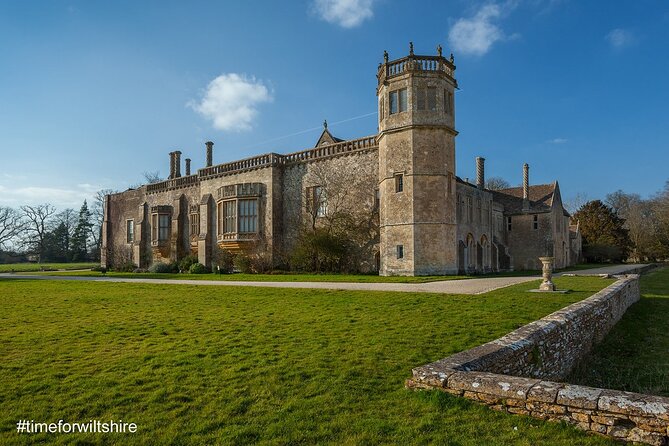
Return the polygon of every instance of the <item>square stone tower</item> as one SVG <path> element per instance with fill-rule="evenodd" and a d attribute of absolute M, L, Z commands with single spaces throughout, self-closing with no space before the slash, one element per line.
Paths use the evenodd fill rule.
<path fill-rule="evenodd" d="M 378 80 L 379 152 L 380 270 L 380 275 L 424 275 L 457 273 L 455 156 L 455 123 L 454 92 L 457 86 L 453 56 L 447 59 L 442 56 L 441 46 L 437 47 L 437 56 L 415 56 L 411 43 L 409 56 L 389 62 L 388 54 L 384 52 L 384 63 L 379 65 L 377 76 Z"/>

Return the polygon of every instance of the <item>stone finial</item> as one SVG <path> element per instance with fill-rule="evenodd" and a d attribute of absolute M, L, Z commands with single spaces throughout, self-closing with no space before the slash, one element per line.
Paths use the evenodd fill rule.
<path fill-rule="evenodd" d="M 484 189 L 485 185 L 485 175 L 484 168 L 485 158 L 481 157 L 476 157 L 476 169 L 477 177 L 476 181 L 478 189 Z"/>
<path fill-rule="evenodd" d="M 385 49 L 383 55 L 384 60 L 385 61 L 383 62 L 387 64 L 389 60 L 389 55 L 387 51 Z"/>
<path fill-rule="evenodd" d="M 185 174 L 186 176 L 190 176 L 191 174 L 191 160 L 190 158 L 186 158 L 185 161 Z"/>
<path fill-rule="evenodd" d="M 414 54 L 414 48 L 413 43 L 411 40 L 409 43 L 409 55 L 413 56 Z"/>
<path fill-rule="evenodd" d="M 449 59 L 451 64 L 454 64 L 454 56 L 452 52 L 450 55 L 450 58 Z"/>
<path fill-rule="evenodd" d="M 439 57 L 442 57 L 442 47 L 439 43 L 437 46 L 437 52 Z"/>
<path fill-rule="evenodd" d="M 327 120 L 324 120 L 323 122 L 323 126 L 326 131 L 328 127 L 328 125 Z"/>
<path fill-rule="evenodd" d="M 214 143 L 210 141 L 205 142 L 206 148 L 206 167 L 211 167 L 213 164 L 213 147 Z"/>

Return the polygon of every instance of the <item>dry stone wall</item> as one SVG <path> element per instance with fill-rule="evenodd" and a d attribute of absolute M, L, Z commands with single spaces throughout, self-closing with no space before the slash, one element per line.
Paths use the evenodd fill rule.
<path fill-rule="evenodd" d="M 579 359 L 589 352 L 593 345 L 601 340 L 631 305 L 640 298 L 638 275 L 630 275 L 621 278 L 615 283 L 589 298 L 571 305 L 486 344 L 414 369 L 412 378 L 407 381 L 407 387 L 415 389 L 437 389 L 485 404 L 494 409 L 543 419 L 568 422 L 583 430 L 609 436 L 618 439 L 663 446 L 669 445 L 669 398 L 555 382 L 565 378 Z"/>

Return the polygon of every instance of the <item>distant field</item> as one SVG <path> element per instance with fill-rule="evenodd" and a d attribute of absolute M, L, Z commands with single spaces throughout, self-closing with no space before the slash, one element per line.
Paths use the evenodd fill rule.
<path fill-rule="evenodd" d="M 0 264 L 0 273 L 13 271 L 18 272 L 32 272 L 45 270 L 50 271 L 65 269 L 69 270 L 80 269 L 89 269 L 95 266 L 99 266 L 99 263 L 89 263 L 41 263 L 43 264 L 32 263 Z"/>
<path fill-rule="evenodd" d="M 412 368 L 489 341 L 601 289 L 613 280 L 590 277 L 557 278 L 557 287 L 575 290 L 570 294 L 542 295 L 526 292 L 539 284 L 537 280 L 476 296 L 234 287 L 219 288 L 172 285 L 43 281 L 0 279 L 0 444 L 257 444 L 278 445 L 307 444 L 354 445 L 401 444 L 478 445 L 615 445 L 609 440 L 585 434 L 570 426 L 504 414 L 440 392 L 411 392 L 402 387 Z M 23 418 L 39 421 L 117 419 L 138 423 L 138 432 L 132 435 L 58 434 L 17 435 L 16 421 Z"/>
<path fill-rule="evenodd" d="M 641 300 L 632 306 L 604 340 L 584 362 L 579 365 L 570 378 L 571 382 L 594 386 L 665 396 L 669 396 L 669 266 L 641 276 Z"/>

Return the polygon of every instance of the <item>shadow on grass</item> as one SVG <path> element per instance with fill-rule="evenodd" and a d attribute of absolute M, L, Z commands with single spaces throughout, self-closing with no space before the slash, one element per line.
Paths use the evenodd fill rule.
<path fill-rule="evenodd" d="M 664 268 L 641 278 L 642 299 L 631 307 L 602 343 L 597 346 L 591 354 L 578 364 L 567 381 L 578 384 L 665 396 L 669 396 L 669 324 L 667 317 L 669 310 L 669 268 Z"/>

